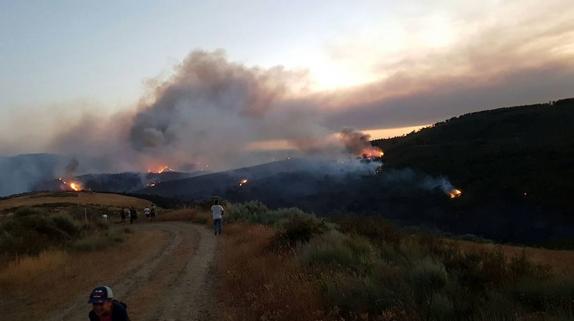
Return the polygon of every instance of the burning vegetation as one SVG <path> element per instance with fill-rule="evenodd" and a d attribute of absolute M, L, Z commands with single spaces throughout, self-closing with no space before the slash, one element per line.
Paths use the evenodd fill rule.
<path fill-rule="evenodd" d="M 169 167 L 170 166 L 164 165 L 162 165 L 154 168 L 150 168 L 148 169 L 148 173 L 161 174 L 167 172 L 171 172 L 174 170 Z"/>
<path fill-rule="evenodd" d="M 383 157 L 384 153 L 382 149 L 378 147 L 372 145 L 370 141 L 370 135 L 352 129 L 346 128 L 339 133 L 339 137 L 345 147 L 346 151 L 367 160 L 379 160 Z"/>
<path fill-rule="evenodd" d="M 448 192 L 449 197 L 452 199 L 458 198 L 462 196 L 462 191 L 458 189 L 454 188 Z"/>
<path fill-rule="evenodd" d="M 57 179 L 62 183 L 63 187 L 63 189 L 69 190 L 77 192 L 81 191 L 84 189 L 82 183 L 75 181 L 69 181 L 64 179 L 60 177 L 60 178 Z"/>
<path fill-rule="evenodd" d="M 241 179 L 239 183 L 240 188 L 241 187 L 247 184 L 248 183 L 248 179 L 244 178 L 245 179 Z"/>
<path fill-rule="evenodd" d="M 372 146 L 370 147 L 364 148 L 361 152 L 361 157 L 365 159 L 372 159 L 370 160 L 378 159 L 382 158 L 384 156 L 384 152 L 380 148 Z"/>

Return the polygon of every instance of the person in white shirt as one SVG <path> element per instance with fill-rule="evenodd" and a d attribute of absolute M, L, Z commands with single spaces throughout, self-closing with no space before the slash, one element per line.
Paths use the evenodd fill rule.
<path fill-rule="evenodd" d="M 214 231 L 215 235 L 217 235 L 221 234 L 222 230 L 222 220 L 224 212 L 224 208 L 220 205 L 218 200 L 216 200 L 214 205 L 211 206 L 211 210 L 213 222 Z"/>

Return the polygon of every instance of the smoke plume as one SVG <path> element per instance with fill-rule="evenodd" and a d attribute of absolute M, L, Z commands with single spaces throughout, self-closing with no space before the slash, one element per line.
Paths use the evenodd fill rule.
<path fill-rule="evenodd" d="M 341 142 L 334 142 L 327 137 L 333 132 L 322 127 L 320 116 L 312 113 L 311 102 L 300 98 L 307 80 L 305 73 L 288 71 L 280 67 L 266 69 L 249 67 L 228 61 L 222 51 L 210 52 L 195 51 L 181 64 L 172 78 L 156 87 L 149 103 L 142 105 L 132 120 L 129 133 L 129 147 L 134 151 L 147 157 L 155 157 L 181 166 L 183 161 L 210 164 L 212 168 L 230 168 L 238 160 L 258 157 L 251 151 L 246 151 L 245 146 L 262 138 L 268 139 L 277 138 L 286 139 L 294 148 L 303 153 L 342 149 Z M 263 160 L 251 159 L 247 162 L 259 162 Z M 366 140 L 362 144 L 370 144 Z"/>

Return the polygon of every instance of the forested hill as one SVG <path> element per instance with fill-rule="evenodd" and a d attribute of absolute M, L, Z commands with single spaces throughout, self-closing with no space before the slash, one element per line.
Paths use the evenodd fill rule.
<path fill-rule="evenodd" d="M 407 167 L 420 169 L 430 174 L 447 176 L 455 185 L 464 189 L 467 200 L 473 203 L 478 202 L 498 200 L 520 200 L 529 203 L 561 208 L 573 208 L 572 199 L 574 192 L 574 98 L 542 104 L 503 108 L 472 113 L 452 118 L 416 132 L 401 137 L 373 141 L 374 145 L 381 147 L 385 152 L 384 161 L 385 167 L 398 168 Z"/>

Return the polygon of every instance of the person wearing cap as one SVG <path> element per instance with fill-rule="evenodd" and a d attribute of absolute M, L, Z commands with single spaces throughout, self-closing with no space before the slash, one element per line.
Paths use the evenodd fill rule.
<path fill-rule="evenodd" d="M 125 304 L 114 299 L 113 290 L 107 286 L 101 286 L 93 289 L 90 295 L 88 303 L 92 304 L 93 308 L 89 313 L 89 321 L 130 321 Z"/>

